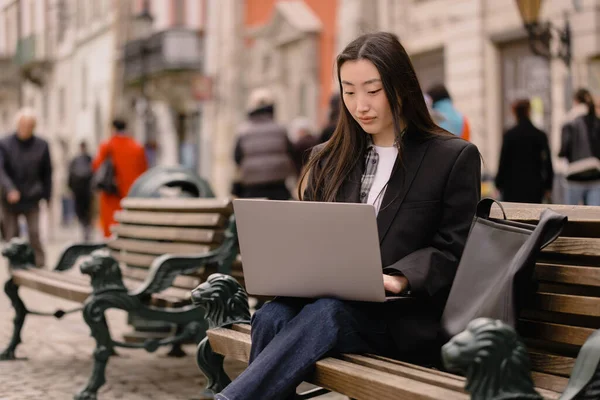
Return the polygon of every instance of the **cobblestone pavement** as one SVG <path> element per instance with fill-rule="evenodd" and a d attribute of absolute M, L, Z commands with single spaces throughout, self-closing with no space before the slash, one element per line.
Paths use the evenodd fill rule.
<path fill-rule="evenodd" d="M 92 366 L 91 354 L 94 347 L 94 341 L 80 313 L 74 313 L 59 320 L 49 317 L 28 316 L 22 334 L 23 342 L 17 350 L 17 356 L 28 359 L 9 362 L 0 362 L 0 400 L 59 400 L 72 399 L 74 394 L 85 385 L 90 374 Z M 198 399 L 205 382 L 194 361 L 195 347 L 191 345 L 184 347 L 189 356 L 178 359 L 166 357 L 167 348 L 159 349 L 156 353 L 150 354 L 140 350 L 118 349 L 119 357 L 111 357 L 107 369 L 107 382 L 99 392 L 99 400 L 125 399 L 130 400 L 170 399 L 177 400 Z M 76 307 L 78 304 L 22 288 L 20 293 L 27 307 L 42 311 L 53 311 L 59 308 L 67 310 Z M 6 296 L 0 291 L 0 349 L 8 343 L 12 330 L 13 311 Z M 129 329 L 125 314 L 117 310 L 110 311 L 107 318 L 116 339 Z M 54 241 L 47 246 L 48 260 L 52 262 L 56 259 L 63 246 L 74 233 L 66 231 L 55 236 Z M 244 369 L 244 364 L 232 361 L 226 362 L 226 370 L 235 376 Z M 6 262 L 3 258 L 0 262 L 0 284 L 7 280 Z M 348 398 L 335 394 L 318 397 L 322 400 L 342 400 Z"/>

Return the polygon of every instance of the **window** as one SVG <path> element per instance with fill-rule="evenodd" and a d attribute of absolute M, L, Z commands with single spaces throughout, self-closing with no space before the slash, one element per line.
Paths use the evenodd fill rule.
<path fill-rule="evenodd" d="M 60 87 L 58 93 L 58 110 L 59 120 L 61 123 L 65 121 L 66 117 L 66 107 L 65 100 L 66 102 L 65 95 L 65 91 L 64 87 Z"/>
<path fill-rule="evenodd" d="M 37 31 L 36 14 L 36 6 L 37 2 L 33 0 L 30 0 L 30 5 L 29 3 L 30 9 L 30 33 L 34 33 Z"/>
<path fill-rule="evenodd" d="M 174 17 L 173 24 L 177 26 L 181 26 L 185 25 L 185 21 L 186 21 L 185 17 L 186 15 L 185 4 L 185 0 L 173 0 L 173 4 L 172 7 L 174 7 Z"/>
<path fill-rule="evenodd" d="M 87 104 L 88 84 L 87 68 L 84 64 L 82 67 L 81 76 L 81 103 L 82 109 L 86 109 Z"/>
<path fill-rule="evenodd" d="M 15 45 L 14 41 L 13 29 L 12 20 L 7 12 L 4 14 L 5 26 L 5 41 L 6 39 L 5 45 L 5 49 L 9 52 L 12 50 L 14 45 Z"/>
<path fill-rule="evenodd" d="M 65 0 L 58 0 L 57 7 L 57 40 L 59 44 L 64 40 L 65 36 L 68 26 L 69 22 L 69 18 L 67 5 Z"/>
<path fill-rule="evenodd" d="M 44 121 L 45 124 L 48 125 L 49 112 L 48 108 L 49 108 L 50 99 L 48 98 L 49 96 L 49 91 L 45 85 L 42 91 L 42 117 Z"/>
<path fill-rule="evenodd" d="M 77 28 L 81 28 L 83 26 L 84 16 L 84 3 L 80 0 L 75 2 L 76 6 L 76 22 Z"/>

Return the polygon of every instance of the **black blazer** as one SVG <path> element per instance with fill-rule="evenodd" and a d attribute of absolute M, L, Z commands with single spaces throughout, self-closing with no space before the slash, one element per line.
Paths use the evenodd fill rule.
<path fill-rule="evenodd" d="M 451 137 L 441 137 L 426 139 L 413 129 L 409 129 L 404 136 L 402 153 L 397 161 L 387 187 L 377 219 L 383 270 L 385 274 L 403 274 L 408 279 L 413 300 L 392 302 L 376 305 L 381 317 L 387 320 L 389 328 L 402 358 L 418 361 L 424 348 L 435 348 L 434 353 L 439 354 L 437 345 L 441 315 L 462 254 L 480 196 L 481 180 L 480 155 L 476 146 L 459 138 Z M 360 161 L 339 190 L 337 202 L 360 202 L 360 183 L 365 164 Z M 414 353 L 414 358 L 409 357 L 410 353 Z"/>

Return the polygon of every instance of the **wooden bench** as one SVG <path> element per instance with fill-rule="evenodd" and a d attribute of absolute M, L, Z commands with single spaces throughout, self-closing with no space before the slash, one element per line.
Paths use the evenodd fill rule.
<path fill-rule="evenodd" d="M 16 346 L 20 343 L 20 332 L 27 314 L 63 316 L 67 312 L 82 311 L 96 341 L 93 372 L 87 386 L 78 396 L 83 399 L 95 394 L 104 381 L 105 366 L 115 347 L 142 348 L 152 352 L 161 346 L 172 346 L 171 355 L 181 355 L 180 343 L 192 341 L 197 342 L 204 337 L 207 324 L 204 318 L 204 310 L 191 304 L 189 291 L 215 272 L 233 274 L 242 280 L 240 263 L 236 259 L 238 254 L 237 237 L 231 201 L 226 199 L 170 198 L 125 198 L 122 203 L 123 209 L 115 216 L 119 224 L 113 227 L 114 237 L 105 243 L 71 245 L 65 249 L 53 270 L 38 269 L 33 267 L 32 249 L 24 240 L 14 239 L 2 252 L 10 263 L 10 278 L 4 288 L 16 311 L 14 334 L 6 350 L 0 354 L 0 359 L 14 359 Z M 125 310 L 130 317 L 171 326 L 171 332 L 167 335 L 150 336 L 137 343 L 112 340 L 103 313 L 110 308 Z M 52 313 L 36 313 L 25 307 L 18 294 L 18 287 L 24 287 L 79 303 L 84 305 L 67 311 L 59 310 Z M 81 256 L 87 256 L 77 269 L 73 267 Z"/>
<path fill-rule="evenodd" d="M 536 263 L 536 275 L 540 285 L 534 300 L 521 314 L 517 330 L 527 345 L 533 371 L 531 375 L 538 392 L 546 399 L 557 399 L 565 388 L 580 347 L 593 332 L 600 328 L 600 207 L 549 205 L 527 205 L 512 203 L 504 203 L 508 220 L 535 223 L 543 209 L 548 207 L 568 216 L 569 221 L 562 235 L 542 252 Z M 343 354 L 339 357 L 323 359 L 317 363 L 315 373 L 307 379 L 310 383 L 348 396 L 354 399 L 468 399 L 469 395 L 464 391 L 465 379 L 457 375 L 372 355 Z M 223 320 L 209 321 L 214 328 L 207 331 L 207 343 L 202 344 L 198 355 L 200 368 L 211 379 L 205 391 L 208 399 L 212 393 L 221 391 L 230 380 L 219 371 L 223 355 L 243 362 L 248 362 L 251 347 L 250 326 L 234 322 L 243 319 L 241 315 Z M 203 304 L 202 292 L 207 289 L 205 284 L 196 289 L 193 296 L 196 303 Z M 499 218 L 501 214 L 497 208 L 492 213 L 492 217 Z M 312 398 L 312 393 L 303 398 Z"/>

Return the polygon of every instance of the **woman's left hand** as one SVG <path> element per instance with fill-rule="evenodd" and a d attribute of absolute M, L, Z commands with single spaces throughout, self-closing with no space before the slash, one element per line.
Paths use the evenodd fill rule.
<path fill-rule="evenodd" d="M 409 285 L 408 279 L 405 276 L 399 275 L 392 276 L 383 274 L 384 283 L 384 287 L 386 291 L 396 294 L 400 294 L 408 289 Z"/>

